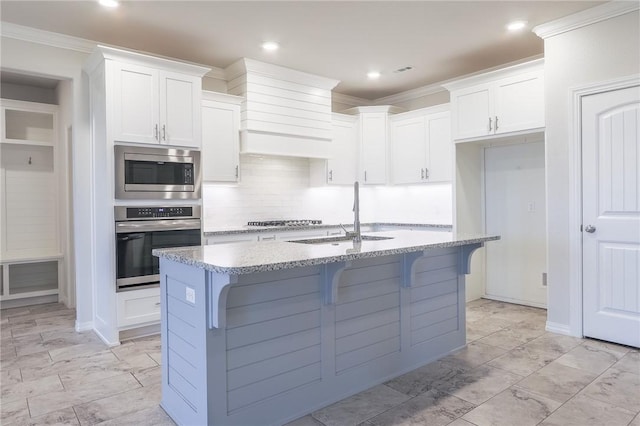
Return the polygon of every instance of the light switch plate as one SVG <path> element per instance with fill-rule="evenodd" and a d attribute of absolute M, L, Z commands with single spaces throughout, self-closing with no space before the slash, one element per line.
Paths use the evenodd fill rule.
<path fill-rule="evenodd" d="M 193 288 L 187 287 L 186 288 L 186 301 L 195 304 L 195 291 Z"/>

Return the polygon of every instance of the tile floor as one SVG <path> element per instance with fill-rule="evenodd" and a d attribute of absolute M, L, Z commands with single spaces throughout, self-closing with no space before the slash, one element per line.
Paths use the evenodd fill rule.
<path fill-rule="evenodd" d="M 544 329 L 546 312 L 542 310 L 486 300 L 479 300 L 467 304 L 468 345 L 465 349 L 292 422 L 288 426 L 316 426 L 449 425 L 453 426 L 492 425 L 607 425 L 640 426 L 640 351 L 626 347 L 547 333 Z M 80 424 L 85 425 L 174 425 L 158 404 L 160 397 L 160 342 L 157 336 L 126 341 L 120 347 L 108 348 L 91 332 L 75 333 L 73 329 L 75 312 L 57 304 L 0 310 L 1 342 L 0 369 L 0 425 Z"/>

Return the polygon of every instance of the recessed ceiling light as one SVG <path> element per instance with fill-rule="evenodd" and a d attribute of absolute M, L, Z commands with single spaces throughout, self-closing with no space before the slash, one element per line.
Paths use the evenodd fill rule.
<path fill-rule="evenodd" d="M 526 21 L 513 21 L 507 25 L 507 30 L 512 31 L 517 31 L 521 30 L 525 28 L 527 23 Z"/>
<path fill-rule="evenodd" d="M 279 49 L 279 44 L 275 42 L 269 41 L 262 43 L 262 48 L 267 51 L 275 51 Z"/>
<path fill-rule="evenodd" d="M 381 73 L 377 71 L 371 71 L 367 73 L 367 77 L 370 79 L 378 79 L 381 75 Z"/>
<path fill-rule="evenodd" d="M 117 0 L 99 0 L 99 4 L 105 7 L 114 8 L 118 7 L 119 3 Z"/>

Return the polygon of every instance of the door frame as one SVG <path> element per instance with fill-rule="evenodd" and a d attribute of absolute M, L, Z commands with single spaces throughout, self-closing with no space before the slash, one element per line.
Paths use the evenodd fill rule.
<path fill-rule="evenodd" d="M 582 222 L 582 136 L 581 128 L 582 124 L 582 97 L 615 90 L 622 89 L 640 84 L 640 78 L 637 74 L 576 87 L 570 89 L 570 112 L 569 117 L 573 118 L 572 125 L 569 129 L 569 182 L 570 186 L 569 203 L 569 319 L 568 328 L 561 324 L 547 323 L 547 330 L 569 335 L 583 337 L 583 277 L 582 273 L 583 263 L 582 258 L 583 252 L 582 233 L 580 229 Z M 547 252 L 547 262 L 549 261 Z"/>

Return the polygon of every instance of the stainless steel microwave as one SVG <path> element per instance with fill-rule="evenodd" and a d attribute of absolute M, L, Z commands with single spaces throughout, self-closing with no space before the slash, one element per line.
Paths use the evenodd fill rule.
<path fill-rule="evenodd" d="M 115 145 L 115 199 L 199 199 L 201 195 L 200 151 L 195 150 L 188 150 L 168 148 L 162 148 Z"/>

